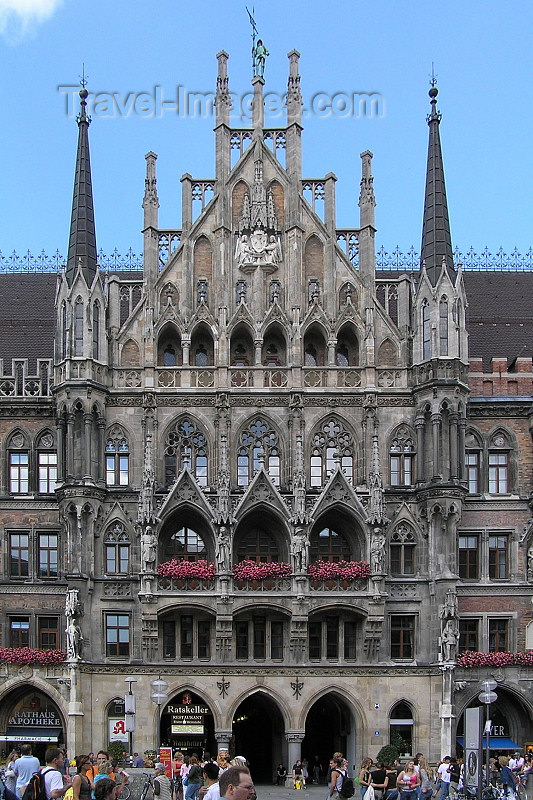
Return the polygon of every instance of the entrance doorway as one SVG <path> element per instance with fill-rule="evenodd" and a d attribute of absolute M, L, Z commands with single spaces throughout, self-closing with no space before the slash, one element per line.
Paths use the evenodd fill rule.
<path fill-rule="evenodd" d="M 305 736 L 301 747 L 302 759 L 308 760 L 310 776 L 312 777 L 312 769 L 318 755 L 318 762 L 321 766 L 320 782 L 325 782 L 325 776 L 332 754 L 337 751 L 342 753 L 352 763 L 354 749 L 352 731 L 352 714 L 344 699 L 340 696 L 332 692 L 323 696 L 313 704 L 307 715 L 305 729 Z M 351 752 L 347 752 L 350 744 Z"/>
<path fill-rule="evenodd" d="M 240 704 L 234 716 L 233 723 L 233 730 L 235 755 L 245 757 L 249 763 L 252 776 L 255 783 L 273 783 L 277 765 L 283 761 L 284 743 L 284 722 L 278 706 L 268 697 L 262 693 L 258 692 L 249 697 Z"/>
<path fill-rule="evenodd" d="M 214 734 L 214 720 L 210 709 L 201 696 L 191 691 L 185 690 L 175 695 L 164 708 L 161 715 L 160 734 L 161 746 L 170 746 L 174 750 L 178 750 L 189 756 L 195 753 L 201 759 L 206 751 L 212 755 L 217 753 L 217 746 Z"/>
<path fill-rule="evenodd" d="M 23 688 L 15 691 L 3 701 L 0 716 L 0 737 L 2 745 L 0 754 L 4 757 L 14 748 L 26 743 L 31 744 L 33 753 L 44 764 L 44 755 L 48 745 L 57 745 L 64 746 L 64 721 L 58 706 L 43 692 L 37 690 L 26 684 Z"/>

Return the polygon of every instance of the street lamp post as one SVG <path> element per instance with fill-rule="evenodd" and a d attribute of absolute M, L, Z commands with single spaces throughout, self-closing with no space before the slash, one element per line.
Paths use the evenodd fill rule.
<path fill-rule="evenodd" d="M 156 746 L 157 758 L 159 761 L 160 741 L 161 708 L 161 706 L 165 704 L 168 699 L 168 683 L 160 678 L 159 678 L 151 682 L 151 699 L 157 706 L 157 719 Z"/>
<path fill-rule="evenodd" d="M 478 697 L 481 702 L 485 704 L 486 708 L 486 720 L 485 724 L 486 746 L 486 779 L 487 787 L 490 783 L 489 755 L 490 753 L 490 739 L 491 723 L 489 714 L 490 704 L 494 702 L 498 699 L 498 696 L 494 690 L 497 688 L 497 682 L 491 679 L 489 679 L 481 682 L 482 690 Z"/>
<path fill-rule="evenodd" d="M 124 679 L 128 686 L 128 692 L 125 696 L 125 728 L 128 735 L 128 743 L 129 751 L 128 755 L 132 755 L 133 751 L 133 734 L 135 730 L 135 697 L 132 690 L 132 685 L 138 680 L 131 676 Z"/>

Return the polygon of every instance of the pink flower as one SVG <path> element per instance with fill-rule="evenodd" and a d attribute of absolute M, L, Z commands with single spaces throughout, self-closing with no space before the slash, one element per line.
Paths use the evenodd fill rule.
<path fill-rule="evenodd" d="M 30 648 L 0 648 L 0 662 L 23 665 L 35 665 L 46 666 L 61 663 L 66 660 L 66 652 L 57 650 L 41 650 Z"/>
<path fill-rule="evenodd" d="M 457 657 L 456 661 L 457 665 L 465 669 L 486 666 L 496 666 L 500 667 L 516 665 L 533 666 L 533 651 L 511 653 L 507 652 L 487 653 L 471 651 L 466 651 Z"/>
<path fill-rule="evenodd" d="M 235 580 L 262 580 L 268 578 L 286 577 L 292 575 L 292 569 L 291 565 L 283 562 L 269 562 L 259 563 L 249 560 L 243 560 L 233 566 L 233 575 Z"/>
<path fill-rule="evenodd" d="M 192 561 L 171 559 L 170 561 L 159 564 L 158 569 L 158 574 L 163 577 L 167 577 L 177 579 L 182 579 L 193 578 L 203 580 L 210 580 L 215 577 L 216 571 L 214 564 L 205 560 Z"/>
<path fill-rule="evenodd" d="M 366 562 L 344 561 L 332 562 L 319 559 L 314 563 L 309 565 L 308 569 L 308 573 L 311 579 L 317 581 L 324 581 L 340 579 L 345 580 L 353 580 L 367 578 L 370 574 L 370 565 Z"/>

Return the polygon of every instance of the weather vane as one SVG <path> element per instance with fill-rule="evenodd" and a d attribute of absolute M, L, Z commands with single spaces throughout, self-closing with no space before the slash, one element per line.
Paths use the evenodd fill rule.
<path fill-rule="evenodd" d="M 259 37 L 256 44 L 256 38 L 258 35 L 258 29 L 253 15 L 255 12 L 254 6 L 251 13 L 247 7 L 245 7 L 248 14 L 250 23 L 252 27 L 252 66 L 253 78 L 257 77 L 264 78 L 264 74 L 266 59 L 266 57 L 270 54 Z"/>
<path fill-rule="evenodd" d="M 86 87 L 88 80 L 88 76 L 85 75 L 84 65 L 84 61 L 82 64 L 82 76 L 79 76 L 80 80 L 80 85 L 84 88 Z"/>
<path fill-rule="evenodd" d="M 437 83 L 437 77 L 434 71 L 434 62 L 432 62 L 432 70 L 430 78 L 430 83 L 431 87 L 435 87 Z"/>

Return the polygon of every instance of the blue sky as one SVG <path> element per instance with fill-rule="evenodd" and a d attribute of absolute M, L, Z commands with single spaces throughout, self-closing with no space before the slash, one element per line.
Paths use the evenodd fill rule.
<path fill-rule="evenodd" d="M 433 61 L 438 81 L 442 136 L 453 243 L 461 248 L 526 250 L 533 245 L 533 166 L 531 88 L 533 5 L 517 0 L 511 3 L 450 0 L 440 3 L 375 0 L 372 4 L 314 0 L 255 0 L 255 16 L 261 35 L 270 52 L 266 72 L 266 91 L 285 92 L 290 49 L 299 49 L 302 92 L 306 101 L 317 93 L 378 92 L 383 99 L 384 116 L 369 118 L 311 114 L 303 124 L 303 177 L 321 177 L 331 171 L 337 175 L 337 227 L 358 226 L 359 153 L 369 148 L 374 154 L 377 242 L 388 248 L 419 248 L 425 175 L 429 76 Z M 67 251 L 77 132 L 75 120 L 67 115 L 66 94 L 57 87 L 77 84 L 84 62 L 91 92 L 114 93 L 122 104 L 142 92 L 171 99 L 177 91 L 208 92 L 215 89 L 217 51 L 229 52 L 230 89 L 239 95 L 250 90 L 250 28 L 244 2 L 161 0 L 0 0 L 0 89 L 2 124 L 0 211 L 0 251 Z M 93 114 L 90 136 L 98 247 L 140 252 L 145 163 L 144 156 L 150 149 L 157 153 L 161 228 L 180 228 L 180 176 L 187 171 L 197 178 L 211 178 L 214 172 L 213 118 L 181 116 L 170 110 L 154 116 L 131 113 Z"/>

